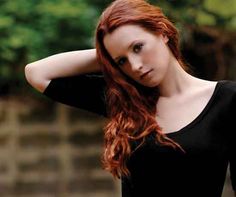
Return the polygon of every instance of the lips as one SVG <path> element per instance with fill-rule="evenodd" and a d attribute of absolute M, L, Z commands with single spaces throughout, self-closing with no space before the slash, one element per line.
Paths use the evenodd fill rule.
<path fill-rule="evenodd" d="M 140 79 L 142 79 L 149 73 L 154 69 L 150 69 L 150 70 L 146 72 L 140 76 Z"/>

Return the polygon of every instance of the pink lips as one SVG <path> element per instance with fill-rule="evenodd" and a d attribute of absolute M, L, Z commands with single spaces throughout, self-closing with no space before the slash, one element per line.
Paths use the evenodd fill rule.
<path fill-rule="evenodd" d="M 140 79 L 142 79 L 149 73 L 154 69 L 152 69 L 146 72 L 140 76 Z"/>

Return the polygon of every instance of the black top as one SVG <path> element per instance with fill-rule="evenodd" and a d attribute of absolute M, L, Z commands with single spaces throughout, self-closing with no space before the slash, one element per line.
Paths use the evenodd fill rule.
<path fill-rule="evenodd" d="M 175 196 L 180 197 L 220 197 L 223 189 L 228 163 L 230 164 L 230 173 L 232 188 L 236 191 L 236 129 L 235 125 L 236 109 L 236 81 L 222 80 L 216 84 L 214 92 L 206 106 L 202 111 L 191 123 L 179 130 L 172 133 L 167 134 L 167 136 L 179 143 L 185 149 L 186 153 L 156 144 L 154 136 L 152 134 L 147 137 L 145 144 L 133 153 L 127 162 L 128 168 L 131 173 L 131 178 L 122 177 L 122 197 L 171 197 Z M 54 100 L 65 104 L 90 111 L 106 117 L 105 93 L 106 84 L 102 75 L 91 74 L 77 76 L 53 79 L 44 91 L 45 95 Z"/>

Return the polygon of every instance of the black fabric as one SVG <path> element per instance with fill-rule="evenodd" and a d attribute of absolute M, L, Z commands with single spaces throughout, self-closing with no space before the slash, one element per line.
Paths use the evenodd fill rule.
<path fill-rule="evenodd" d="M 49 84 L 44 91 L 43 94 L 47 96 L 55 101 L 68 105 L 89 111 L 106 117 L 107 115 L 106 111 L 105 98 L 105 92 L 106 84 L 102 74 L 96 73 L 91 74 L 80 75 L 68 77 L 58 78 L 51 80 Z"/>
<path fill-rule="evenodd" d="M 189 124 L 177 131 L 166 135 L 180 144 L 186 153 L 168 147 L 162 146 L 156 143 L 154 135 L 150 134 L 146 139 L 145 144 L 143 145 L 133 153 L 127 162 L 128 167 L 131 173 L 131 177 L 122 177 L 121 183 L 122 185 L 122 197 L 171 197 L 175 196 L 184 197 L 220 197 L 223 189 L 228 163 L 230 166 L 230 172 L 232 187 L 236 191 L 236 131 L 235 127 L 236 115 L 236 81 L 221 80 L 217 84 L 214 92 L 208 103 L 201 113 Z M 55 79 L 51 81 L 44 94 L 54 100 L 70 105 L 94 112 L 101 115 L 106 116 L 106 111 L 104 95 L 104 88 L 105 82 L 99 77 L 78 76 L 74 78 Z"/>

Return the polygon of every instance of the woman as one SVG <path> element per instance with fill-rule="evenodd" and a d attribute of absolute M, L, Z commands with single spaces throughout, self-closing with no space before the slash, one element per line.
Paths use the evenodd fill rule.
<path fill-rule="evenodd" d="M 33 87 L 54 100 L 73 106 L 91 111 L 109 118 L 109 123 L 105 126 L 103 163 L 104 168 L 122 180 L 122 197 L 153 196 L 168 197 L 172 196 L 193 197 L 221 197 L 228 163 L 230 163 L 232 185 L 234 190 L 236 186 L 236 148 L 233 118 L 236 113 L 236 82 L 224 80 L 218 81 L 210 81 L 197 78 L 191 75 L 181 56 L 179 45 L 179 37 L 178 32 L 173 23 L 165 17 L 160 8 L 153 6 L 143 0 L 116 0 L 105 9 L 101 16 L 96 29 L 96 49 L 68 52 L 54 55 L 29 64 L 25 68 L 26 79 Z"/>

